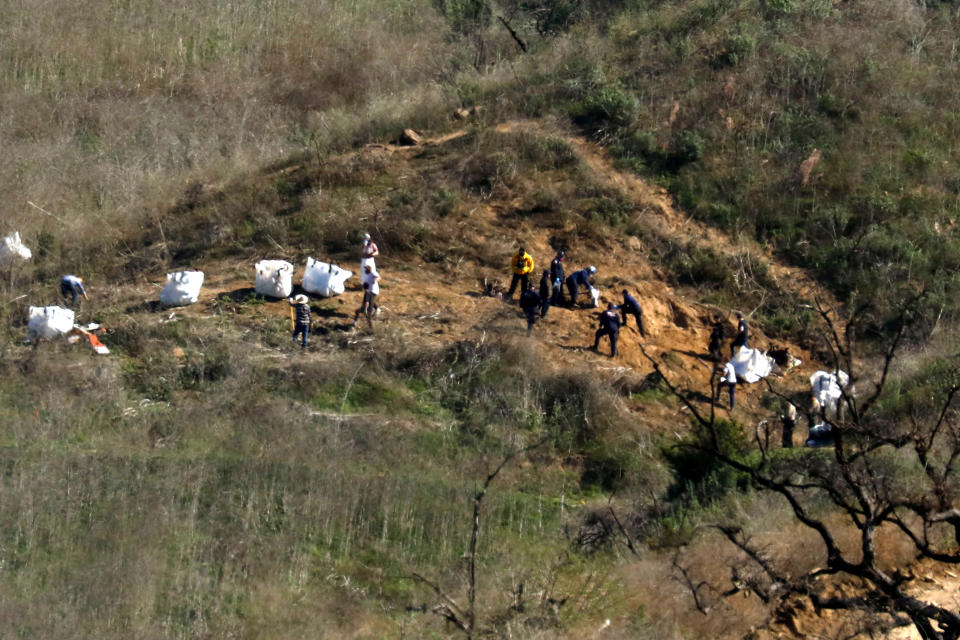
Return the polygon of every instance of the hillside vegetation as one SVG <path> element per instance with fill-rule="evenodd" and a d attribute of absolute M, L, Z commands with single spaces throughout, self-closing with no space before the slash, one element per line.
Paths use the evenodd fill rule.
<path fill-rule="evenodd" d="M 23 4 L 0 0 L 0 144 L 1 235 L 20 230 L 35 260 L 0 268 L 0 636 L 28 638 L 455 637 L 472 618 L 471 637 L 734 637 L 791 624 L 759 588 L 699 607 L 697 581 L 721 585 L 744 553 L 707 525 L 735 520 L 794 576 L 816 569 L 823 553 L 786 504 L 736 465 L 759 464 L 760 433 L 773 433 L 781 395 L 805 404 L 810 371 L 833 365 L 851 343 L 864 390 L 883 372 L 883 352 L 895 353 L 873 424 L 885 433 L 938 416 L 950 427 L 930 437 L 931 467 L 949 459 L 937 503 L 948 507 L 957 485 L 951 457 L 957 306 L 957 13 L 950 4 L 776 0 L 748 1 L 450 0 L 190 3 L 131 1 Z M 589 312 L 558 309 L 528 338 L 514 308 L 480 294 L 479 279 L 502 279 L 518 241 L 535 251 L 539 273 L 557 248 L 569 250 L 568 271 L 596 263 L 605 301 L 629 286 L 644 303 L 649 339 L 624 329 L 618 361 L 587 352 L 596 322 Z M 350 330 L 357 293 L 311 303 L 319 328 L 305 354 L 289 342 L 287 305 L 254 295 L 252 263 L 261 258 L 328 258 L 355 269 L 358 240 L 368 231 L 381 247 L 385 314 L 371 329 Z M 730 420 L 712 421 L 711 364 L 704 355 L 711 316 L 748 311 L 756 345 L 788 347 L 806 362 L 798 373 L 741 391 Z M 84 274 L 92 296 L 78 317 L 107 326 L 107 358 L 63 342 L 24 345 L 26 306 L 52 303 L 64 273 Z M 193 308 L 163 311 L 154 303 L 165 272 L 191 265 L 208 273 L 204 296 Z M 894 454 L 881 465 L 886 486 L 924 487 L 922 463 Z M 906 570 L 914 550 L 888 528 L 878 535 L 883 566 Z M 830 466 L 815 451 L 777 452 L 790 469 Z M 839 523 L 833 502 L 813 498 L 813 516 Z M 889 628 L 879 604 L 854 630 Z M 712 433 L 697 428 L 689 407 L 710 411 Z M 428 138 L 412 149 L 397 145 L 406 127 Z M 856 526 L 838 527 L 844 551 L 857 543 Z M 824 634 L 854 629 L 828 617 Z M 824 340 L 827 318 L 845 340 Z"/>

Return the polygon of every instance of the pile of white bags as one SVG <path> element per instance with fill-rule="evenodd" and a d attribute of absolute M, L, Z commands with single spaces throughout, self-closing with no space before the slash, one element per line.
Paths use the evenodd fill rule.
<path fill-rule="evenodd" d="M 275 298 L 288 298 L 293 291 L 293 264 L 282 260 L 262 260 L 255 265 L 256 275 L 255 292 L 262 295 Z"/>
<path fill-rule="evenodd" d="M 730 361 L 733 365 L 737 375 L 737 382 L 754 383 L 761 379 L 766 377 L 771 373 L 774 360 L 758 349 L 753 349 L 741 347 Z"/>
<path fill-rule="evenodd" d="M 165 306 L 183 306 L 196 303 L 204 280 L 204 273 L 200 271 L 181 271 L 167 274 L 166 283 L 159 297 L 161 303 Z"/>
<path fill-rule="evenodd" d="M 849 375 L 840 369 L 836 374 L 820 370 L 811 375 L 810 379 L 813 397 L 819 404 L 822 411 L 836 414 L 839 401 L 843 394 L 842 388 L 846 387 L 849 382 Z"/>
<path fill-rule="evenodd" d="M 345 290 L 345 281 L 353 275 L 351 271 L 345 270 L 333 264 L 318 261 L 308 256 L 302 282 L 302 286 L 305 291 L 327 297 L 343 294 Z"/>
<path fill-rule="evenodd" d="M 28 260 L 32 258 L 32 251 L 21 242 L 21 238 L 19 232 L 15 232 L 0 241 L 0 263 L 15 259 Z"/>
<path fill-rule="evenodd" d="M 75 316 L 74 311 L 59 306 L 37 307 L 29 306 L 28 337 L 32 338 L 39 337 L 51 339 L 67 333 L 73 329 Z"/>

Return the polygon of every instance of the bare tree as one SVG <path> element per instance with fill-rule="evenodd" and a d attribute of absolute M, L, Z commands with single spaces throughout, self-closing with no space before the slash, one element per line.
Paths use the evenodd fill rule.
<path fill-rule="evenodd" d="M 545 444 L 550 438 L 545 437 L 532 444 L 507 454 L 493 470 L 488 473 L 483 483 L 473 498 L 473 514 L 470 541 L 466 555 L 467 567 L 467 607 L 461 607 L 456 600 L 443 591 L 437 583 L 428 579 L 417 573 L 412 574 L 412 578 L 430 587 L 439 600 L 429 611 L 445 619 L 465 634 L 468 640 L 473 638 L 477 623 L 476 607 L 477 559 L 483 501 L 492 483 L 508 463 L 518 456 L 529 452 Z M 520 584 L 516 596 L 517 602 L 522 602 L 523 585 Z"/>
<path fill-rule="evenodd" d="M 899 381 L 891 390 L 891 367 L 905 341 L 913 300 L 884 322 L 882 333 L 866 307 L 856 310 L 842 329 L 828 311 L 819 306 L 826 344 L 835 368 L 848 371 L 851 383 L 841 391 L 842 418 L 831 418 L 833 441 L 829 449 L 808 449 L 798 453 L 769 449 L 767 440 L 757 436 L 754 445 L 760 453 L 746 456 L 730 447 L 712 407 L 707 415 L 691 402 L 687 393 L 672 384 L 653 357 L 643 352 L 672 393 L 685 404 L 700 435 L 686 445 L 743 474 L 758 488 L 782 497 L 798 522 L 815 534 L 824 558 L 820 566 L 796 576 L 787 571 L 784 563 L 754 544 L 738 525 L 720 524 L 715 526 L 741 553 L 745 564 L 731 569 L 730 589 L 717 594 L 728 595 L 748 590 L 781 613 L 792 597 L 808 598 L 817 611 L 825 609 L 866 612 L 886 627 L 912 624 L 923 639 L 960 639 L 960 612 L 915 598 L 911 589 L 916 579 L 907 567 L 888 567 L 879 558 L 877 537 L 881 531 L 898 536 L 915 552 L 915 556 L 950 565 L 960 564 L 960 484 L 956 468 L 960 450 L 960 422 L 954 400 L 960 387 L 960 376 L 953 366 L 924 377 Z M 827 597 L 826 575 L 853 578 L 859 592 L 851 596 Z M 698 582 L 675 560 L 682 582 L 688 586 L 701 613 L 710 608 L 702 596 L 707 585 Z M 867 326 L 878 335 L 870 345 L 873 355 L 857 347 L 856 338 L 866 333 Z M 861 362 L 873 362 L 873 373 L 858 378 Z M 855 531 L 857 543 L 853 548 L 839 542 Z M 826 407 L 819 407 L 818 418 L 827 420 Z M 814 503 L 831 505 L 826 513 Z M 862 387 L 856 396 L 850 389 Z"/>

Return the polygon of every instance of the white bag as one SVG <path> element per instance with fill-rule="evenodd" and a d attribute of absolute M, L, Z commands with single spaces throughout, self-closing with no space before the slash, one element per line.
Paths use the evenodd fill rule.
<path fill-rule="evenodd" d="M 600 294 L 599 289 L 595 288 L 591 286 L 589 289 L 592 300 L 593 307 L 599 307 L 599 302 Z"/>
<path fill-rule="evenodd" d="M 3 238 L 0 244 L 0 262 L 17 259 L 28 260 L 32 258 L 32 251 L 22 244 L 19 232 L 14 232 L 13 234 Z"/>
<path fill-rule="evenodd" d="M 293 264 L 282 260 L 264 260 L 255 264 L 256 274 L 255 292 L 262 295 L 275 298 L 288 298 L 293 291 Z"/>
<path fill-rule="evenodd" d="M 52 339 L 69 332 L 73 329 L 75 316 L 74 311 L 59 306 L 37 307 L 29 306 L 28 337 L 32 338 L 37 336 L 48 339 Z"/>
<path fill-rule="evenodd" d="M 842 388 L 847 386 L 849 382 L 849 377 L 847 373 L 841 370 L 836 374 L 820 370 L 811 375 L 810 379 L 812 390 L 812 394 L 823 411 L 836 414 L 839 400 L 843 395 Z"/>
<path fill-rule="evenodd" d="M 758 349 L 752 349 L 745 347 L 740 347 L 734 356 L 730 361 L 733 365 L 737 375 L 738 382 L 754 383 L 760 379 L 766 377 L 771 373 L 773 365 L 773 359 Z"/>
<path fill-rule="evenodd" d="M 167 274 L 166 283 L 159 297 L 161 303 L 165 306 L 183 306 L 192 304 L 197 302 L 204 279 L 204 273 L 200 271 L 180 271 Z"/>
<path fill-rule="evenodd" d="M 353 273 L 330 263 L 320 262 L 308 256 L 302 282 L 302 286 L 306 291 L 328 297 L 343 294 L 345 290 L 345 281 L 351 277 Z"/>

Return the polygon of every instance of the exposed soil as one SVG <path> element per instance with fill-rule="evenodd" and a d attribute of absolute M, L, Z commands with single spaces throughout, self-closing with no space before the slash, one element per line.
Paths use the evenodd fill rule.
<path fill-rule="evenodd" d="M 350 326 L 362 296 L 356 275 L 349 280 L 346 294 L 330 299 L 311 298 L 317 330 L 305 355 L 293 348 L 265 355 L 272 357 L 322 358 L 325 352 L 348 344 L 365 341 L 372 331 L 384 332 L 410 343 L 436 347 L 466 339 L 477 340 L 498 337 L 528 341 L 547 366 L 606 376 L 646 376 L 654 369 L 641 350 L 641 344 L 678 386 L 709 393 L 713 364 L 707 356 L 711 317 L 718 312 L 729 318 L 731 311 L 696 301 L 696 291 L 675 289 L 649 260 L 641 240 L 630 236 L 586 255 L 568 255 L 567 274 L 593 263 L 598 269 L 597 282 L 602 294 L 601 308 L 607 300 L 618 301 L 623 287 L 632 290 L 643 307 L 647 338 L 642 340 L 631 318 L 629 327 L 620 331 L 620 356 L 609 358 L 609 343 L 604 339 L 598 352 L 591 351 L 598 309 L 553 307 L 529 337 L 517 303 L 482 294 L 480 280 L 485 277 L 509 283 L 508 257 L 501 272 L 467 259 L 454 267 L 425 263 L 407 264 L 386 252 L 376 260 L 382 277 L 381 312 L 370 328 L 363 322 L 355 329 Z M 820 300 L 836 308 L 835 300 L 802 270 L 783 263 L 766 248 L 699 223 L 678 210 L 667 192 L 615 167 L 603 150 L 583 137 L 550 131 L 551 135 L 563 135 L 597 180 L 615 187 L 636 203 L 647 224 L 656 225 L 659 233 L 680 243 L 704 246 L 729 257 L 748 254 L 764 257 L 775 285 L 797 302 Z M 186 308 L 152 312 L 162 321 L 172 314 L 207 318 L 225 310 L 215 299 L 234 300 L 233 313 L 288 318 L 289 308 L 283 299 L 253 306 L 239 302 L 253 292 L 253 261 L 235 259 L 196 265 L 207 275 L 200 303 Z M 520 239 L 536 261 L 535 282 L 554 256 L 549 232 L 505 214 L 516 204 L 492 198 L 473 209 L 463 233 L 509 257 Z M 834 637 L 841 625 L 833 613 L 818 615 L 809 609 L 799 611 L 792 622 L 773 624 L 766 637 Z M 774 418 L 760 403 L 764 384 L 739 385 L 734 416 L 748 425 Z M 807 390 L 809 374 L 821 367 L 802 346 L 778 340 L 776 345 L 786 347 L 804 363 L 775 383 L 789 391 Z M 424 146 L 441 145 L 463 134 L 458 132 L 411 147 L 376 145 L 358 152 L 390 155 L 392 162 L 413 164 Z M 925 582 L 918 596 L 957 603 L 960 583 L 954 574 L 939 574 Z M 646 423 L 672 429 L 678 421 L 676 408 L 643 406 L 633 408 Z M 155 284 L 142 284 L 121 292 L 128 299 L 154 300 L 159 290 Z M 772 345 L 761 326 L 751 326 L 751 346 L 767 348 Z M 498 126 L 499 131 L 543 130 L 537 122 L 514 122 Z M 911 631 L 902 628 L 889 637 L 912 638 Z M 299 283 L 306 254 L 302 255 L 294 280 Z M 340 263 L 343 268 L 359 270 L 359 257 L 355 263 Z M 802 425 L 795 437 L 799 440 L 806 435 Z"/>

